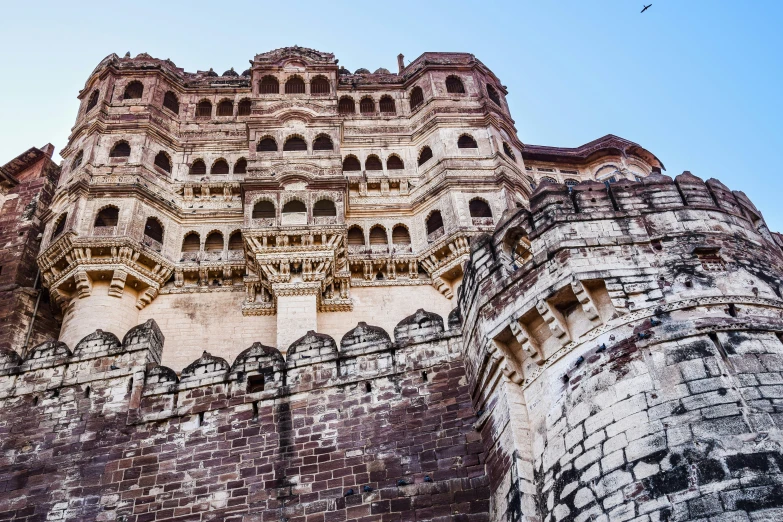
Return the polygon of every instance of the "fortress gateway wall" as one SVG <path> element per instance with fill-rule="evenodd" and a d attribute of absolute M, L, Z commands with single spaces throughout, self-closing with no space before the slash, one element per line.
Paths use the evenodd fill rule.
<path fill-rule="evenodd" d="M 345 69 L 328 53 L 293 46 L 255 55 L 247 71 L 187 73 L 167 59 L 110 55 L 89 75 L 61 166 L 51 161 L 52 147 L 32 148 L 0 168 L 0 521 L 461 522 L 766 522 L 783 520 L 783 242 L 744 194 L 687 173 L 668 178 L 658 157 L 631 141 L 609 135 L 574 149 L 524 144 L 518 139 L 500 79 L 468 53 L 426 53 L 395 72 Z"/>

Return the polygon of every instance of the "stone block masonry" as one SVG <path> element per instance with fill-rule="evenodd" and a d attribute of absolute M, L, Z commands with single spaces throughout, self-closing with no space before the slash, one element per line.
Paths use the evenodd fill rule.
<path fill-rule="evenodd" d="M 247 520 L 329 521 L 454 519 L 479 522 L 488 520 L 489 492 L 480 443 L 460 356 L 459 330 L 444 331 L 442 318 L 438 327 L 405 326 L 406 338 L 394 343 L 383 330 L 361 325 L 343 337 L 340 351 L 332 337 L 310 333 L 290 347 L 286 361 L 276 349 L 256 343 L 231 364 L 206 352 L 179 374 L 159 365 L 164 339 L 153 320 L 132 329 L 121 342 L 114 334 L 98 331 L 79 342 L 73 349 L 54 341 L 38 346 L 24 362 L 9 351 L 0 352 L 0 452 L 0 520 Z"/>

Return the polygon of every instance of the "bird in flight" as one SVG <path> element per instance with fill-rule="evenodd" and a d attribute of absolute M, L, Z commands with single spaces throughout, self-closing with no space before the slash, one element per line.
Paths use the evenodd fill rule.
<path fill-rule="evenodd" d="M 643 5 L 643 9 L 642 9 L 641 13 L 643 13 L 653 5 L 651 4 L 647 5 Z"/>

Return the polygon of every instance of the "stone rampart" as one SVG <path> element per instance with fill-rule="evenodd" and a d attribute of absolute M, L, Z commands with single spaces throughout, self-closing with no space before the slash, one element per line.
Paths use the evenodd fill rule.
<path fill-rule="evenodd" d="M 484 444 L 492 500 L 490 519 L 552 521 L 778 520 L 783 516 L 783 463 L 780 406 L 783 377 L 783 255 L 756 208 L 741 192 L 732 192 L 716 180 L 703 181 L 687 172 L 673 179 L 657 175 L 638 182 L 624 181 L 609 185 L 587 182 L 572 188 L 543 184 L 531 195 L 531 208 L 505 216 L 493 235 L 475 239 L 459 297 L 463 317 L 464 362 Z"/>
<path fill-rule="evenodd" d="M 264 520 L 313 521 L 455 519 L 478 522 L 487 520 L 489 494 L 481 456 L 482 448 L 461 362 L 459 327 L 446 330 L 440 316 L 420 311 L 397 328 L 393 339 L 382 329 L 361 323 L 338 342 L 328 336 L 311 332 L 292 344 L 285 359 L 277 349 L 256 343 L 240 354 L 232 364 L 206 352 L 179 374 L 159 364 L 164 340 L 153 319 L 130 330 L 121 343 L 115 335 L 98 331 L 82 339 L 73 349 L 53 340 L 35 347 L 24 361 L 13 351 L 0 352 L 0 448 L 0 520 L 230 520 Z"/>

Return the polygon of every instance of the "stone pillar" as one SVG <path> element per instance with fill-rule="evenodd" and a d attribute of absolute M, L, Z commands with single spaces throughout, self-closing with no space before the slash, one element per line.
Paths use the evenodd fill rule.
<path fill-rule="evenodd" d="M 110 295 L 110 281 L 93 281 L 91 291 L 88 296 L 81 298 L 74 296 L 69 303 L 65 311 L 59 339 L 73 349 L 82 338 L 98 329 L 116 334 L 118 338 L 122 339 L 126 332 L 139 323 L 139 310 L 136 305 L 138 296 L 134 289 L 127 287 L 117 296 Z"/>
<path fill-rule="evenodd" d="M 277 303 L 277 347 L 284 355 L 292 343 L 306 334 L 310 330 L 317 331 L 318 296 L 320 292 L 320 283 L 274 284 L 273 289 Z"/>

